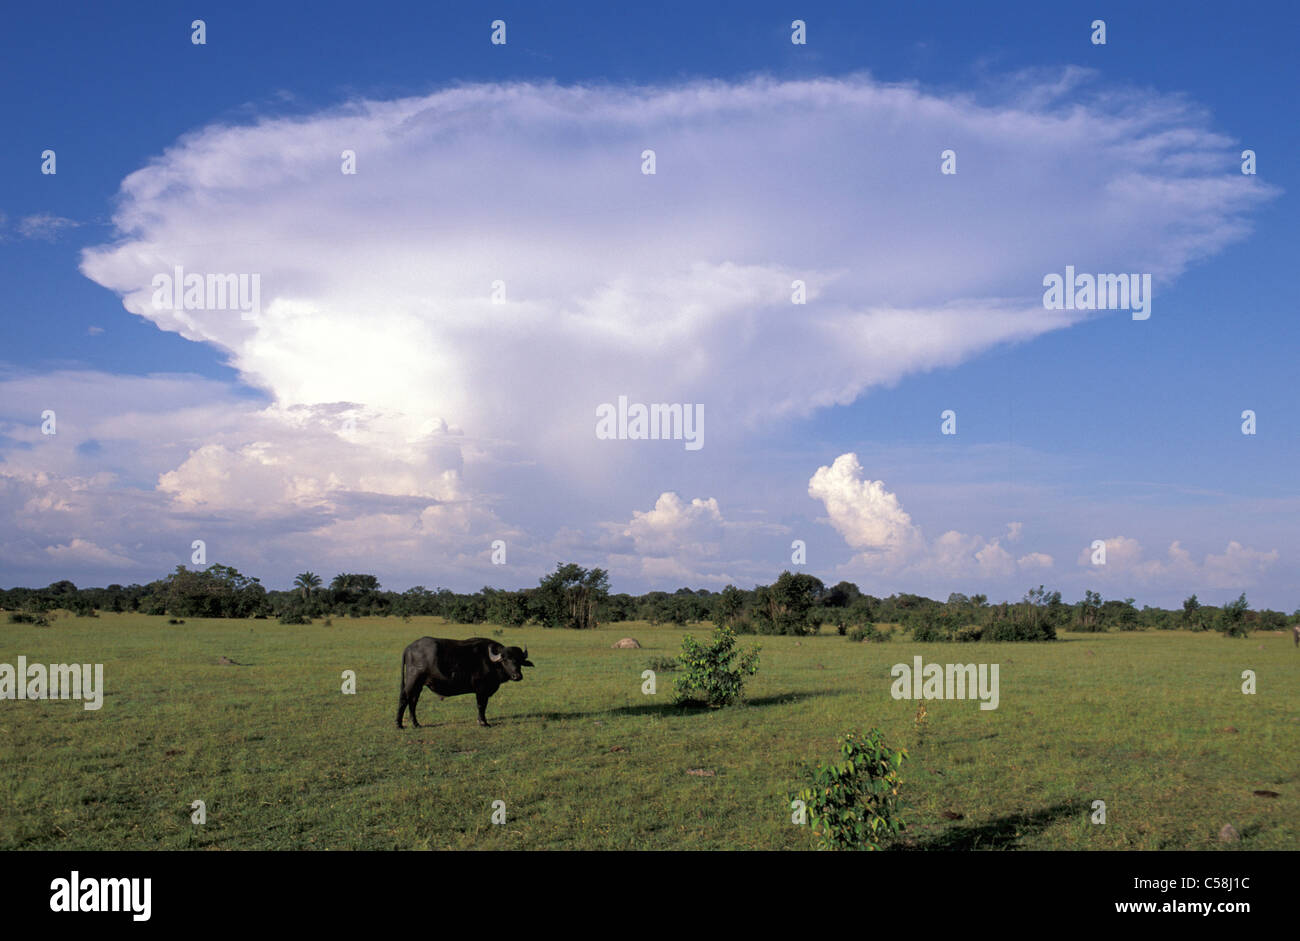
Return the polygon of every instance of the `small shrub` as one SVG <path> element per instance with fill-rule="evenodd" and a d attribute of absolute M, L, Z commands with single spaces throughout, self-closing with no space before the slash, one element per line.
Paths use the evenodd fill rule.
<path fill-rule="evenodd" d="M 944 642 L 952 639 L 947 630 L 934 621 L 919 621 L 913 628 L 913 640 L 919 642 Z"/>
<path fill-rule="evenodd" d="M 32 624 L 36 626 L 49 626 L 51 621 L 43 614 L 35 614 L 23 612 L 16 612 L 9 615 L 9 623 L 22 624 Z"/>
<path fill-rule="evenodd" d="M 892 636 L 890 632 L 879 630 L 873 623 L 867 623 L 862 626 L 854 629 L 847 635 L 850 642 L 862 642 L 866 641 L 875 642 L 884 642 L 889 640 Z"/>
<path fill-rule="evenodd" d="M 680 703 L 703 700 L 711 707 L 720 707 L 732 704 L 742 697 L 744 676 L 756 674 L 760 647 L 756 646 L 742 656 L 737 667 L 733 669 L 732 664 L 738 654 L 734 632 L 724 624 L 715 628 L 712 644 L 701 643 L 688 634 L 682 638 L 681 662 L 686 674 L 675 681 L 675 702 Z"/>
<path fill-rule="evenodd" d="M 323 622 L 323 626 L 333 626 L 332 618 L 326 617 Z"/>
<path fill-rule="evenodd" d="M 296 625 L 311 624 L 311 619 L 299 612 L 286 612 L 279 617 L 278 622 L 281 624 Z"/>
<path fill-rule="evenodd" d="M 1050 641 L 1056 639 L 1056 630 L 1050 623 L 1016 622 L 1010 619 L 996 618 L 983 631 L 981 640 L 988 641 L 1014 642 L 1023 641 Z"/>
<path fill-rule="evenodd" d="M 184 619 L 171 618 L 167 621 L 171 625 L 179 625 L 185 623 Z"/>
<path fill-rule="evenodd" d="M 657 672 L 674 672 L 680 670 L 681 665 L 676 659 L 669 657 L 652 657 L 647 664 L 647 669 Z"/>
<path fill-rule="evenodd" d="M 841 762 L 804 769 L 810 783 L 792 796 L 804 802 L 819 849 L 855 849 L 878 850 L 895 838 L 906 827 L 901 815 L 900 768 L 908 753 L 905 749 L 893 750 L 886 745 L 880 730 L 873 728 L 865 734 L 848 731 L 840 739 Z"/>
<path fill-rule="evenodd" d="M 982 639 L 983 629 L 977 625 L 968 625 L 958 630 L 955 636 L 955 640 L 959 642 L 977 642 Z"/>

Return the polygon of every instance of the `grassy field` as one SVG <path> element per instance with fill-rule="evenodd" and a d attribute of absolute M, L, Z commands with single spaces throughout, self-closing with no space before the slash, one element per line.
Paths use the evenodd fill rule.
<path fill-rule="evenodd" d="M 839 636 L 741 638 L 764 645 L 759 672 L 749 683 L 748 704 L 724 710 L 684 710 L 671 705 L 673 673 L 659 673 L 657 696 L 643 695 L 641 673 L 652 656 L 677 656 L 683 630 L 631 622 L 591 632 L 508 628 L 499 640 L 528 647 L 536 668 L 495 694 L 488 708 L 489 730 L 476 726 L 472 696 L 420 700 L 421 730 L 394 728 L 401 650 L 417 636 L 492 636 L 495 627 L 446 624 L 437 619 L 334 619 L 333 625 L 284 626 L 271 621 L 194 620 L 174 626 L 157 617 L 106 614 L 94 620 L 60 616 L 48 627 L 0 623 L 0 663 L 104 663 L 106 692 L 99 712 L 72 701 L 0 701 L 0 849 L 807 849 L 813 845 L 808 828 L 791 825 L 787 794 L 799 783 L 798 762 L 832 760 L 837 736 L 849 728 L 881 727 L 889 743 L 912 750 L 904 769 L 908 846 L 917 849 L 1117 849 L 1300 848 L 1300 656 L 1290 638 L 1262 632 L 1244 640 L 1177 632 L 1065 636 L 1055 644 L 851 644 Z M 928 662 L 1000 663 L 1000 707 L 982 712 L 975 701 L 930 701 L 924 741 L 917 741 L 916 702 L 890 698 L 890 667 L 918 653 Z M 1240 674 L 1247 668 L 1258 674 L 1258 694 L 1242 695 Z M 341 694 L 341 672 L 350 669 L 359 677 L 355 696 Z M 1242 842 L 1223 845 L 1216 836 L 1226 822 L 1242 833 Z M 1106 800 L 1107 824 L 1088 822 L 1093 799 Z M 207 824 L 191 824 L 191 801 L 206 801 Z M 506 803 L 507 823 L 491 824 L 492 801 Z M 623 635 L 639 639 L 642 650 L 610 649 Z"/>

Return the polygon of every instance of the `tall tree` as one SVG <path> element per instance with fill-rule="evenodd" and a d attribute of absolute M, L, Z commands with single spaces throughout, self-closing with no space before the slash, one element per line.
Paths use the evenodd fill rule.
<path fill-rule="evenodd" d="M 322 583 L 321 577 L 309 571 L 298 575 L 293 584 L 302 591 L 304 601 L 308 600 L 312 590 L 319 587 Z"/>
<path fill-rule="evenodd" d="M 586 569 L 572 563 L 559 563 L 555 572 L 539 580 L 539 587 L 533 594 L 531 601 L 535 616 L 539 622 L 548 627 L 562 626 L 583 629 L 597 626 L 596 614 L 597 606 L 607 598 L 609 587 L 608 573 L 600 568 Z"/>

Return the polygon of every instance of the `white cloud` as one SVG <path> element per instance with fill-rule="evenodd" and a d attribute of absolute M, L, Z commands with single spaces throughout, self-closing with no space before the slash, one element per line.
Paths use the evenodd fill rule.
<path fill-rule="evenodd" d="M 201 129 L 125 180 L 116 220 L 122 239 L 84 254 L 83 272 L 124 296 L 125 307 L 170 331 L 229 350 L 234 367 L 282 406 L 352 401 L 401 417 L 414 429 L 432 418 L 457 424 L 473 437 L 506 437 L 552 459 L 592 468 L 594 407 L 625 391 L 636 400 L 703 402 L 709 410 L 711 445 L 765 421 L 851 400 L 915 371 L 958 363 L 992 346 L 1064 327 L 1083 314 L 1043 310 L 1041 276 L 1070 262 L 1086 270 L 1142 270 L 1167 280 L 1193 259 L 1244 234 L 1242 214 L 1266 196 L 1263 183 L 1216 170 L 1231 143 L 1205 130 L 1203 117 L 1168 99 L 1116 94 L 1059 112 L 1024 88 L 1013 102 L 986 105 L 857 78 L 792 81 L 707 82 L 656 88 L 465 85 L 420 98 L 357 102 L 317 115 Z M 178 264 L 191 272 L 256 272 L 262 278 L 263 314 L 251 322 L 230 311 L 155 311 L 150 279 Z M 963 173 L 950 179 L 937 173 L 937 140 L 962 140 Z M 345 147 L 358 153 L 357 175 L 341 174 L 337 155 Z M 795 277 L 810 285 L 806 307 L 789 303 Z M 657 150 L 658 174 L 640 174 L 640 152 Z M 494 280 L 505 281 L 507 304 L 490 303 Z"/>
<path fill-rule="evenodd" d="M 526 505 L 528 485 L 543 480 L 560 506 L 588 505 L 598 483 L 606 506 L 633 506 L 647 490 L 613 467 L 666 476 L 686 454 L 648 442 L 597 442 L 594 407 L 614 399 L 705 404 L 707 453 L 733 453 L 779 420 L 851 400 L 917 372 L 957 364 L 991 348 L 1067 327 L 1085 314 L 1041 308 L 1041 275 L 1073 263 L 1082 270 L 1153 271 L 1159 284 L 1247 232 L 1244 214 L 1274 192 L 1256 179 L 1221 171 L 1235 147 L 1180 101 L 1138 93 L 1083 94 L 1084 72 L 1016 79 L 997 103 L 879 83 L 864 77 L 802 81 L 700 82 L 657 88 L 473 84 L 401 101 L 355 101 L 325 113 L 198 129 L 123 182 L 112 242 L 84 252 L 81 271 L 157 327 L 218 348 L 263 402 L 193 377 L 115 377 L 81 372 L 0 380 L 15 415 L 59 409 L 59 437 L 46 440 L 30 422 L 10 422 L 1 482 L 16 532 L 114 546 L 143 557 L 160 535 L 183 548 L 203 525 L 225 525 L 223 544 L 253 559 L 350 559 L 365 546 L 375 568 L 432 565 L 451 573 L 493 572 L 483 559 L 490 538 L 510 533 L 512 564 L 549 568 L 543 533 L 560 521 Z M 840 460 L 808 484 L 839 532 L 879 568 L 979 574 L 1042 566 L 1040 552 L 1012 558 L 998 540 L 950 532 L 928 545 L 896 496 Z M 576 532 L 602 530 L 591 546 L 665 577 L 772 569 L 725 550 L 727 534 L 771 535 L 794 520 L 749 525 L 723 520 L 715 501 L 664 496 L 617 526 L 566 518 Z M 191 273 L 259 273 L 263 313 L 249 321 L 233 311 L 155 311 L 151 279 L 179 264 Z M 938 174 L 939 141 L 961 140 L 959 176 Z M 339 173 L 340 150 L 358 152 L 357 175 Z M 657 150 L 658 174 L 639 173 L 643 148 Z M 809 304 L 789 303 L 794 278 L 808 282 Z M 527 526 L 497 515 L 503 493 Z M 40 546 L 15 541 L 1 551 L 38 556 Z M 491 283 L 505 281 L 507 304 L 490 303 Z M 78 447 L 100 447 L 92 475 Z M 1220 569 L 1248 564 L 1229 551 Z M 1019 522 L 1001 541 L 1019 543 Z M 731 512 L 772 511 L 771 502 Z M 1075 102 L 1056 107 L 1063 87 Z"/>
<path fill-rule="evenodd" d="M 1017 565 L 1023 570 L 1044 569 L 1051 568 L 1054 564 L 1054 560 L 1052 556 L 1039 552 L 1033 552 L 1021 557 L 1017 561 Z"/>
<path fill-rule="evenodd" d="M 698 551 L 716 549 L 716 539 L 721 535 L 722 517 L 715 498 L 701 499 L 696 497 L 687 504 L 674 492 L 664 492 L 656 501 L 654 508 L 648 511 L 633 511 L 633 518 L 623 531 L 623 535 L 631 539 L 638 555 L 663 555 L 689 546 Z"/>
<path fill-rule="evenodd" d="M 831 524 L 851 547 L 864 550 L 843 571 L 859 570 L 895 576 L 921 576 L 946 580 L 961 578 L 1004 579 L 1023 569 L 1038 569 L 1052 565 L 1051 556 L 1035 552 L 1016 559 L 1000 544 L 1000 540 L 948 530 L 929 543 L 904 509 L 897 496 L 885 489 L 884 482 L 867 479 L 856 454 L 848 453 L 837 458 L 832 465 L 818 468 L 809 482 L 808 494 L 824 503 Z M 1018 536 L 1019 524 L 1012 524 L 1008 528 Z"/>
<path fill-rule="evenodd" d="M 1095 565 L 1092 561 L 1095 551 L 1091 544 L 1080 551 L 1077 562 L 1082 566 L 1092 566 L 1098 569 L 1114 571 L 1127 570 L 1135 567 L 1142 555 L 1140 544 L 1134 539 L 1122 536 L 1117 536 L 1100 540 L 1105 546 L 1104 564 Z"/>
<path fill-rule="evenodd" d="M 80 223 L 74 220 L 48 213 L 41 213 L 28 216 L 21 219 L 17 225 L 18 232 L 24 238 L 48 241 L 55 241 L 64 230 L 79 227 Z"/>
<path fill-rule="evenodd" d="M 1170 585 L 1193 591 L 1199 586 L 1237 590 L 1254 584 L 1280 558 L 1277 550 L 1263 551 L 1245 547 L 1235 540 L 1230 540 L 1223 554 L 1208 553 L 1199 565 L 1177 539 L 1172 542 L 1164 559 L 1144 559 L 1144 553 L 1138 540 L 1121 536 L 1104 540 L 1107 548 L 1106 565 L 1091 566 L 1091 548 L 1080 552 L 1079 565 L 1088 566 L 1098 578 L 1113 580 L 1135 580 L 1144 585 Z"/>
<path fill-rule="evenodd" d="M 1206 583 L 1212 587 L 1235 589 L 1241 586 L 1254 584 L 1260 576 L 1279 559 L 1278 550 L 1262 551 L 1244 547 L 1235 540 L 1229 542 L 1223 555 L 1207 554 L 1202 567 Z"/>
<path fill-rule="evenodd" d="M 848 453 L 838 457 L 831 466 L 820 467 L 809 481 L 808 494 L 824 504 L 832 525 L 852 548 L 897 553 L 911 549 L 919 534 L 896 496 L 885 490 L 883 482 L 864 479 L 864 472 L 856 454 Z"/>
<path fill-rule="evenodd" d="M 45 553 L 58 565 L 66 566 L 87 564 L 115 569 L 137 567 L 138 563 L 125 555 L 101 547 L 92 542 L 74 537 L 69 544 L 45 547 Z"/>
<path fill-rule="evenodd" d="M 752 528 L 752 524 L 732 524 L 724 519 L 716 498 L 693 498 L 688 502 L 674 492 L 664 492 L 657 498 L 653 507 L 648 511 L 633 510 L 631 520 L 625 523 L 604 523 L 600 525 L 606 534 L 598 543 L 607 555 L 611 571 L 616 574 L 631 575 L 657 582 L 668 580 L 698 584 L 727 580 L 726 576 L 712 569 L 727 532 Z"/>

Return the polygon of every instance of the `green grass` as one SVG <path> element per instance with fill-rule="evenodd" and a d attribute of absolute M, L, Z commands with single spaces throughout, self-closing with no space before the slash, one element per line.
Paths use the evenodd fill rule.
<path fill-rule="evenodd" d="M 103 662 L 107 692 L 97 713 L 73 701 L 0 701 L 0 849 L 469 849 L 807 849 L 813 835 L 791 824 L 787 795 L 799 783 L 798 762 L 832 760 L 839 733 L 879 725 L 889 743 L 912 751 L 903 771 L 909 845 L 916 848 L 1209 849 L 1226 822 L 1242 833 L 1241 848 L 1300 849 L 1300 657 L 1290 638 L 1262 632 L 1244 640 L 1177 632 L 1065 636 L 1054 644 L 852 644 L 837 636 L 740 638 L 764 645 L 758 675 L 747 684 L 748 704 L 714 712 L 672 707 L 673 673 L 659 673 L 657 697 L 641 694 L 641 673 L 652 656 L 678 656 L 682 630 L 633 622 L 589 632 L 506 628 L 500 640 L 528 647 L 536 668 L 495 694 L 487 710 L 492 729 L 477 727 L 472 695 L 442 701 L 425 691 L 419 729 L 394 729 L 400 653 L 417 636 L 492 636 L 493 626 L 448 625 L 437 619 L 335 619 L 332 626 L 196 619 L 173 627 L 164 618 L 107 614 L 93 620 L 59 616 L 49 628 L 0 623 L 0 662 Z M 999 662 L 1001 707 L 982 712 L 974 701 L 929 701 L 925 740 L 917 742 L 916 702 L 891 699 L 889 669 L 920 652 L 927 662 Z M 207 825 L 190 824 L 190 803 L 199 798 L 207 804 Z M 1087 822 L 1093 799 L 1106 800 L 1108 823 Z M 1258 694 L 1240 693 L 1243 669 L 1257 671 Z M 346 668 L 358 673 L 357 695 L 339 692 Z M 610 650 L 621 636 L 635 636 L 643 650 Z M 495 800 L 506 801 L 506 825 L 489 822 Z M 223 654 L 241 665 L 216 665 Z"/>

